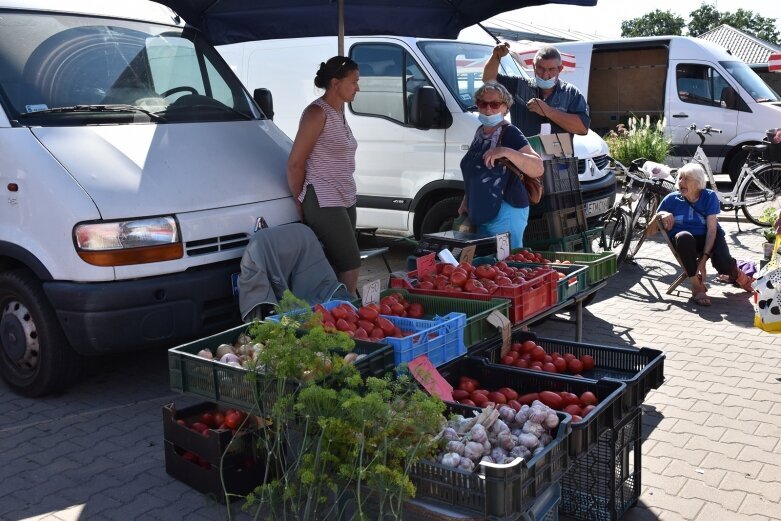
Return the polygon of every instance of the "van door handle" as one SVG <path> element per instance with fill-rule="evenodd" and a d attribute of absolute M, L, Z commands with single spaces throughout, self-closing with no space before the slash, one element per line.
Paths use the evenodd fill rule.
<path fill-rule="evenodd" d="M 687 118 L 688 116 L 688 114 L 683 113 L 673 114 L 673 118 Z"/>

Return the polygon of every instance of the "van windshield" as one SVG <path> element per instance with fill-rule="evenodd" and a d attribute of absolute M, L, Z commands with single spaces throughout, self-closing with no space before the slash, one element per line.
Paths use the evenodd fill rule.
<path fill-rule="evenodd" d="M 723 61 L 719 62 L 736 81 L 749 93 L 756 102 L 774 102 L 781 101 L 778 94 L 776 93 L 745 63 L 741 61 Z"/>
<path fill-rule="evenodd" d="M 0 11 L 3 35 L 0 41 L 0 99 L 9 117 L 16 125 L 49 126 L 132 123 L 164 123 L 245 120 L 262 117 L 241 84 L 216 51 L 196 31 L 144 22 L 44 12 Z"/>
<path fill-rule="evenodd" d="M 482 74 L 485 64 L 492 54 L 493 47 L 480 44 L 473 44 L 455 41 L 425 41 L 417 43 L 421 50 L 436 70 L 443 81 L 464 110 L 477 110 L 474 106 L 474 93 L 482 84 Z M 513 59 L 508 55 L 501 59 L 500 73 L 509 76 L 524 76 Z"/>

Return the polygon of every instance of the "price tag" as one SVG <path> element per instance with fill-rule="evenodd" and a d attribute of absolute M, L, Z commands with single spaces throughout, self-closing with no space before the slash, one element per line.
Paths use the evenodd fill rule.
<path fill-rule="evenodd" d="M 362 299 L 362 305 L 365 306 L 372 303 L 379 304 L 380 300 L 381 282 L 378 278 L 377 280 L 364 284 L 361 291 Z"/>
<path fill-rule="evenodd" d="M 502 340 L 502 347 L 500 351 L 500 355 L 503 356 L 507 354 L 510 350 L 511 330 L 512 325 L 508 318 L 498 311 L 493 311 L 485 318 L 489 323 L 501 330 Z"/>
<path fill-rule="evenodd" d="M 504 232 L 506 233 L 497 234 L 496 239 L 497 255 L 497 259 L 501 261 L 508 257 L 510 254 L 510 236 L 509 232 Z"/>
<path fill-rule="evenodd" d="M 421 355 L 408 363 L 408 368 L 415 379 L 432 395 L 438 396 L 445 401 L 453 401 L 452 392 L 453 388 L 441 375 L 433 365 L 427 355 Z"/>
<path fill-rule="evenodd" d="M 460 256 L 458 261 L 463 262 L 471 263 L 475 255 L 476 249 L 476 245 L 471 245 L 463 248 Z"/>
<path fill-rule="evenodd" d="M 424 277 L 429 274 L 436 274 L 436 254 L 433 252 L 423 256 L 417 258 L 416 262 L 417 274 L 418 280 L 423 280 Z"/>

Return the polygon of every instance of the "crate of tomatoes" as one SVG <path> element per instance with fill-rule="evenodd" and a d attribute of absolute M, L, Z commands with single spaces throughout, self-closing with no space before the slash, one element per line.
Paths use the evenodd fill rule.
<path fill-rule="evenodd" d="M 621 400 L 627 386 L 623 382 L 605 379 L 596 381 L 548 372 L 532 372 L 488 363 L 486 359 L 470 356 L 455 361 L 439 369 L 440 374 L 453 386 L 453 399 L 461 404 L 472 407 L 484 407 L 490 404 L 508 405 L 517 411 L 538 401 L 557 411 L 567 412 L 572 418 L 569 451 L 573 458 L 587 451 L 598 442 L 600 436 L 605 429 L 613 428 L 623 417 Z"/>
<path fill-rule="evenodd" d="M 483 264 L 476 266 L 471 263 L 463 262 L 456 266 L 445 263 L 438 263 L 434 272 L 418 278 L 417 271 L 411 271 L 404 277 L 391 277 L 389 285 L 393 288 L 404 288 L 415 294 L 483 300 L 494 298 L 505 298 L 510 300 L 509 318 L 513 323 L 522 322 L 554 306 L 558 301 L 558 276 L 556 271 L 543 265 L 532 269 L 510 267 L 505 265 Z"/>
<path fill-rule="evenodd" d="M 464 331 L 467 316 L 463 313 L 451 312 L 441 317 L 437 316 L 429 320 L 409 317 L 422 317 L 424 312 L 421 304 L 410 305 L 406 311 L 396 298 L 394 306 L 398 313 L 404 312 L 407 316 L 393 315 L 394 309 L 386 303 L 387 309 L 383 310 L 381 304 L 371 304 L 357 308 L 349 302 L 336 300 L 313 306 L 312 310 L 322 323 L 326 330 L 333 329 L 345 332 L 356 340 L 384 342 L 393 348 L 395 365 L 409 362 L 425 353 L 436 367 L 465 354 Z M 286 317 L 294 317 L 303 311 L 294 311 L 278 316 L 267 317 L 267 320 L 279 321 Z M 391 311 L 391 314 L 382 314 L 383 311 Z"/>
<path fill-rule="evenodd" d="M 590 344 L 538 337 L 533 332 L 513 332 L 510 351 L 503 356 L 501 355 L 502 343 L 498 340 L 490 340 L 470 350 L 470 355 L 487 359 L 490 363 L 506 365 L 529 371 L 538 371 L 579 376 L 593 380 L 605 378 L 623 381 L 627 387 L 622 399 L 622 408 L 625 414 L 629 414 L 639 407 L 651 389 L 658 389 L 664 381 L 664 352 L 648 348 L 627 348 Z"/>
<path fill-rule="evenodd" d="M 551 264 L 547 267 L 554 269 L 558 278 L 557 285 L 557 296 L 558 302 L 562 302 L 582 291 L 588 287 L 587 282 L 587 267 L 573 264 L 566 265 L 555 265 Z M 472 262 L 476 265 L 484 263 L 489 263 L 500 269 L 507 267 L 514 268 L 534 269 L 540 266 L 545 266 L 549 263 L 523 260 L 518 254 L 514 254 L 501 261 L 496 261 L 495 259 L 485 258 L 476 259 Z"/>

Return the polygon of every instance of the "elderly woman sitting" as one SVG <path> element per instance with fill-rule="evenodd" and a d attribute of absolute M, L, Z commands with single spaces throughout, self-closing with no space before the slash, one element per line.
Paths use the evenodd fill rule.
<path fill-rule="evenodd" d="M 668 194 L 660 203 L 658 215 L 682 261 L 692 286 L 693 300 L 702 307 L 711 305 L 704 283 L 706 272 L 706 261 L 710 259 L 713 266 L 719 274 L 726 275 L 748 292 L 752 292 L 751 278 L 738 269 L 736 261 L 730 254 L 723 229 L 718 225 L 718 217 L 720 206 L 717 194 L 706 187 L 705 173 L 700 165 L 690 163 L 679 169 L 677 182 L 679 191 Z"/>

